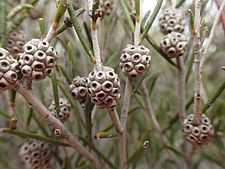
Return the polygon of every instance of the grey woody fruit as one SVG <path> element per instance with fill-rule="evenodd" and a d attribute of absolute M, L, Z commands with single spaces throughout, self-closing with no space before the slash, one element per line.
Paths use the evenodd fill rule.
<path fill-rule="evenodd" d="M 20 149 L 19 154 L 25 164 L 27 168 L 32 169 L 45 169 L 50 168 L 51 153 L 50 149 L 48 144 L 38 140 L 32 139 L 30 139 L 22 145 Z"/>
<path fill-rule="evenodd" d="M 15 84 L 18 78 L 18 73 L 19 71 L 18 64 L 17 60 L 12 57 L 8 51 L 3 48 L 0 47 L 0 90 L 6 90 L 13 87 Z"/>
<path fill-rule="evenodd" d="M 210 140 L 214 134 L 214 128 L 212 124 L 211 123 L 210 119 L 203 114 L 201 115 L 201 119 L 199 124 L 195 124 L 194 121 L 194 114 L 189 114 L 185 120 L 184 120 L 182 128 L 185 138 L 187 141 L 195 145 L 200 146 L 207 144 Z"/>
<path fill-rule="evenodd" d="M 128 77 L 133 79 L 138 77 L 144 74 L 144 73 L 147 69 L 149 66 L 151 60 L 151 56 L 149 55 L 150 51 L 149 49 L 143 46 L 134 47 L 136 46 L 129 44 L 128 44 L 124 50 L 120 58 L 120 66 L 122 70 L 123 73 Z"/>
<path fill-rule="evenodd" d="M 120 97 L 120 82 L 118 76 L 114 71 L 114 69 L 106 66 L 102 67 L 102 70 L 93 70 L 93 71 L 89 73 L 89 79 L 90 81 L 88 87 L 88 94 L 90 95 L 91 99 L 92 102 L 97 105 L 101 107 L 99 108 L 105 108 L 114 109 L 116 106 L 116 104 Z"/>
<path fill-rule="evenodd" d="M 187 47 L 187 40 L 185 36 L 185 35 L 182 34 L 177 32 L 173 32 L 169 34 L 164 36 L 162 41 L 160 45 L 162 50 L 166 53 L 169 58 L 172 58 L 179 57 L 183 56 Z"/>
<path fill-rule="evenodd" d="M 23 47 L 25 44 L 25 39 L 26 41 L 25 34 L 22 30 L 18 30 L 13 32 L 9 35 L 7 43 L 7 45 L 6 49 L 10 52 L 10 55 L 11 53 L 13 57 L 15 57 L 18 55 L 16 54 L 23 53 Z"/>
<path fill-rule="evenodd" d="M 21 71 L 22 75 L 27 78 L 38 81 L 39 80 L 45 79 L 51 72 L 52 68 L 53 68 L 58 57 L 57 53 L 53 47 L 49 45 L 48 41 L 37 39 L 32 39 L 24 45 L 24 52 L 20 55 L 19 64 Z"/>
<path fill-rule="evenodd" d="M 106 15 L 110 15 L 112 13 L 114 5 L 114 0 L 100 0 L 100 11 L 101 11 L 103 16 Z"/>
<path fill-rule="evenodd" d="M 165 9 L 163 14 L 159 19 L 159 24 L 161 32 L 166 35 L 167 34 L 171 33 L 172 32 L 177 32 L 182 33 L 184 30 L 184 20 L 182 16 L 179 12 L 178 10 L 172 9 Z"/>
<path fill-rule="evenodd" d="M 52 114 L 53 115 L 57 118 L 63 123 L 68 120 L 70 116 L 71 106 L 67 99 L 63 98 L 59 98 L 59 110 L 58 114 L 57 112 L 56 106 L 55 103 L 54 99 L 49 107 L 49 110 Z"/>
<path fill-rule="evenodd" d="M 86 100 L 87 95 L 88 91 L 87 86 L 88 88 L 89 80 L 89 79 L 85 77 L 76 76 L 73 80 L 71 85 L 70 86 L 70 92 L 74 100 L 78 100 L 81 104 L 85 102 Z"/>

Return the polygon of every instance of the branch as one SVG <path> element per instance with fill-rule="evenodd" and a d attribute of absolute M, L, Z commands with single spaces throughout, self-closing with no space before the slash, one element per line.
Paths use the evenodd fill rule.
<path fill-rule="evenodd" d="M 20 85 L 14 89 L 22 95 L 27 102 L 35 111 L 42 119 L 46 123 L 50 126 L 51 126 L 55 129 L 59 129 L 64 136 L 68 144 L 72 147 L 78 152 L 85 157 L 91 162 L 93 163 L 96 168 L 101 169 L 107 169 L 107 167 L 102 163 L 92 154 L 78 142 L 78 139 L 69 132 L 60 121 L 53 116 L 51 114 L 48 110 L 38 99 L 32 92 L 31 90 L 27 90 Z"/>
<path fill-rule="evenodd" d="M 193 111 L 195 115 L 195 122 L 198 123 L 199 123 L 200 117 L 200 105 L 201 97 L 200 93 L 201 79 L 200 64 L 202 56 L 201 49 L 200 29 L 201 15 L 200 17 L 201 10 L 202 0 L 196 0 L 195 3 L 195 10 L 194 25 L 194 29 L 193 33 L 194 39 L 194 50 L 195 58 L 194 63 L 195 67 L 194 72 L 194 102 Z"/>
<path fill-rule="evenodd" d="M 101 60 L 100 49 L 98 40 L 97 23 L 98 15 L 98 11 L 95 9 L 94 8 L 96 4 L 94 4 L 94 0 L 90 0 L 92 1 L 88 1 L 88 5 L 91 18 L 92 23 L 91 24 L 91 29 L 92 41 L 94 54 L 96 61 L 96 68 L 97 70 L 101 70 L 102 68 L 102 64 Z M 90 10 L 91 9 L 93 10 Z"/>
<path fill-rule="evenodd" d="M 127 120 L 129 108 L 130 107 L 130 103 L 132 91 L 132 81 L 128 78 L 127 77 L 126 83 L 126 87 L 125 87 L 123 103 L 121 115 L 120 119 L 122 126 L 124 130 L 124 132 L 120 135 L 119 136 L 119 143 L 118 143 L 120 154 L 119 152 L 120 158 L 120 169 L 125 169 L 127 168 L 126 159 L 126 127 Z"/>
<path fill-rule="evenodd" d="M 221 14 L 223 11 L 225 4 L 225 0 L 223 0 L 223 1 L 220 7 L 218 12 L 217 13 L 212 26 L 209 37 L 208 42 L 202 55 L 202 59 L 200 65 L 200 71 L 202 71 L 202 68 L 205 61 L 208 56 L 208 51 L 214 37 L 217 25 L 218 25 Z"/>
<path fill-rule="evenodd" d="M 221 21 L 224 33 L 225 35 L 225 17 L 224 13 L 221 13 L 220 20 Z M 219 9 L 221 5 L 221 1 L 219 0 L 215 0 L 218 8 Z"/>
<path fill-rule="evenodd" d="M 115 108 L 113 110 L 109 109 L 108 110 L 111 120 L 115 127 L 118 133 L 122 134 L 123 132 L 123 128 L 121 124 L 119 119 L 118 114 Z"/>
<path fill-rule="evenodd" d="M 59 6 L 58 6 L 56 14 L 54 20 L 51 25 L 51 26 L 46 36 L 45 40 L 49 42 L 52 40 L 55 35 L 55 33 L 57 29 L 61 18 L 64 14 L 66 9 L 66 6 L 67 4 L 61 0 Z"/>
<path fill-rule="evenodd" d="M 162 132 L 162 130 L 158 121 L 155 115 L 155 113 L 152 106 L 149 94 L 147 93 L 149 93 L 147 89 L 147 87 L 145 81 L 143 81 L 141 85 L 141 89 L 144 103 L 145 103 L 147 112 L 150 119 L 151 120 L 154 127 L 159 134 L 159 135 L 161 138 L 166 148 L 170 147 L 170 144 L 168 139 Z M 173 154 L 169 151 L 167 151 L 168 155 L 174 159 L 176 159 L 174 155 L 175 154 Z"/>

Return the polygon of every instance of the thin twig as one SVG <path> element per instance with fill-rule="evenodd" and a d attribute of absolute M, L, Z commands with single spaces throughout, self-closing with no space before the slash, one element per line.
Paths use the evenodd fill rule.
<path fill-rule="evenodd" d="M 93 50 L 96 61 L 96 68 L 97 70 L 101 70 L 102 68 L 102 64 L 101 60 L 100 49 L 98 39 L 97 22 L 98 17 L 97 14 L 96 14 L 91 10 L 93 7 L 93 5 L 95 1 L 94 0 L 88 1 L 88 6 L 89 10 L 88 10 L 90 13 L 92 23 L 91 24 L 91 32 L 92 38 Z"/>
<path fill-rule="evenodd" d="M 93 163 L 96 168 L 101 169 L 105 169 L 109 168 L 107 167 L 85 148 L 79 143 L 77 138 L 68 131 L 60 121 L 53 116 L 51 114 L 48 110 L 38 99 L 32 92 L 31 90 L 27 90 L 20 85 L 17 85 L 19 86 L 15 88 L 16 91 L 22 95 L 27 102 L 35 111 L 39 116 L 44 121 L 50 126 L 51 126 L 55 129 L 59 129 L 64 136 L 65 136 L 65 139 L 69 145 L 75 149 L 78 152 L 85 157 L 91 162 Z"/>
<path fill-rule="evenodd" d="M 122 134 L 120 135 L 119 136 L 119 143 L 118 143 L 120 154 L 119 152 L 120 158 L 120 169 L 125 169 L 127 168 L 126 161 L 126 128 L 128 113 L 130 105 L 131 96 L 132 92 L 132 83 L 131 79 L 127 78 L 126 83 L 126 85 L 124 93 L 123 103 L 121 115 L 120 119 L 121 123 L 122 126 L 124 130 Z"/>
<path fill-rule="evenodd" d="M 102 65 L 101 61 L 100 50 L 99 46 L 98 39 L 97 27 L 96 22 L 93 22 L 91 27 L 92 29 L 91 28 L 92 39 L 93 47 L 94 55 L 96 59 L 96 68 L 97 70 L 101 69 Z"/>
<path fill-rule="evenodd" d="M 154 127 L 158 133 L 161 133 L 161 128 L 159 124 L 157 119 L 156 118 L 155 113 L 152 107 L 148 93 L 147 87 L 145 83 L 145 80 L 144 80 L 141 85 L 141 89 L 143 94 L 143 100 L 146 106 L 147 111 L 148 115 L 151 120 Z"/>
<path fill-rule="evenodd" d="M 193 155 L 194 157 L 196 150 L 196 148 L 193 144 L 192 146 L 189 153 L 188 152 L 186 159 L 185 157 L 187 166 L 188 169 L 192 169 L 193 167 L 192 163 Z"/>
<path fill-rule="evenodd" d="M 150 97 L 148 93 L 149 93 L 146 85 L 145 80 L 144 80 L 141 85 L 141 90 L 143 94 L 143 100 L 146 106 L 146 109 L 149 117 L 152 122 L 153 126 L 159 134 L 159 135 L 161 138 L 166 148 L 169 144 L 170 145 L 168 138 L 162 133 L 162 130 L 159 123 L 157 119 L 151 103 Z M 171 152 L 167 150 L 168 155 L 174 159 L 176 159 L 174 155 L 174 154 L 171 153 Z"/>
<path fill-rule="evenodd" d="M 109 109 L 108 110 L 111 120 L 115 127 L 118 133 L 122 134 L 123 133 L 123 129 L 119 119 L 118 114 L 115 108 L 113 110 Z"/>
<path fill-rule="evenodd" d="M 46 41 L 51 42 L 51 41 L 54 37 L 59 24 L 61 18 L 64 14 L 66 9 L 66 0 L 64 1 L 65 0 L 61 0 L 59 6 L 58 6 L 56 14 L 53 22 L 52 23 L 50 28 L 45 38 Z"/>
<path fill-rule="evenodd" d="M 219 22 L 220 17 L 223 11 L 225 4 L 225 0 L 223 0 L 223 1 L 220 7 L 218 12 L 217 13 L 212 26 L 209 37 L 208 42 L 206 45 L 204 52 L 202 53 L 202 57 L 200 65 L 200 70 L 202 73 L 202 68 L 205 61 L 208 56 L 208 54 L 209 48 L 211 44 L 215 34 L 216 28 Z"/>
<path fill-rule="evenodd" d="M 221 21 L 224 33 L 225 35 L 225 15 L 222 11 L 220 18 L 220 22 Z M 221 5 L 221 1 L 219 0 L 215 0 L 218 8 L 219 9 Z"/>
<path fill-rule="evenodd" d="M 179 112 L 180 124 L 182 125 L 184 119 L 186 115 L 185 104 L 185 76 L 184 63 L 184 59 L 182 57 L 178 57 L 180 58 L 177 58 L 178 72 L 179 76 L 178 89 L 179 99 L 178 97 L 179 103 L 178 103 L 179 105 Z"/>
<path fill-rule="evenodd" d="M 202 0 L 196 0 L 195 3 L 195 10 L 194 25 L 194 29 L 193 33 L 194 39 L 194 50 L 195 58 L 194 63 L 195 67 L 194 72 L 194 102 L 193 111 L 195 115 L 195 119 L 194 117 L 196 123 L 199 123 L 200 117 L 200 106 L 201 96 L 200 91 L 201 81 L 200 64 L 202 56 L 201 49 L 200 29 L 201 15 L 200 17 L 202 2 Z"/>

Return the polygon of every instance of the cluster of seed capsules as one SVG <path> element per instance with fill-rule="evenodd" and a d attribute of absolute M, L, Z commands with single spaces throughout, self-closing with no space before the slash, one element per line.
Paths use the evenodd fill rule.
<path fill-rule="evenodd" d="M 0 91 L 2 90 L 6 90 L 13 87 L 15 84 L 18 78 L 18 74 L 19 70 L 18 68 L 18 64 L 17 60 L 12 57 L 8 51 L 0 47 Z"/>
<path fill-rule="evenodd" d="M 6 90 L 15 86 L 16 81 L 24 77 L 31 80 L 36 80 L 36 81 L 45 79 L 51 72 L 52 68 L 53 68 L 58 57 L 58 55 L 55 49 L 51 46 L 49 44 L 47 41 L 38 39 L 32 39 L 23 46 L 23 50 L 19 49 L 19 61 L 16 60 L 13 56 L 15 56 L 15 50 L 11 51 L 14 55 L 12 56 L 9 51 L 5 50 L 4 48 L 0 48 L 0 90 Z M 14 36 L 20 36 L 18 35 L 14 34 L 16 35 Z M 22 45 L 22 41 L 20 41 L 21 43 Z M 9 48 L 9 44 L 8 47 L 6 48 Z"/>
<path fill-rule="evenodd" d="M 50 161 L 52 157 L 50 149 L 48 144 L 38 140 L 33 139 L 29 139 L 21 146 L 19 154 L 25 164 L 25 166 L 29 169 L 52 169 L 51 166 Z"/>
<path fill-rule="evenodd" d="M 6 48 L 14 58 L 16 58 L 18 54 L 23 52 L 23 47 L 25 44 L 26 39 L 25 34 L 22 30 L 18 30 L 13 32 L 9 35 L 7 43 Z"/>
<path fill-rule="evenodd" d="M 84 103 L 86 100 L 87 95 L 89 95 L 93 103 L 99 106 L 99 108 L 106 108 L 112 110 L 116 107 L 116 104 L 120 97 L 120 82 L 118 76 L 115 72 L 113 68 L 105 66 L 102 66 L 100 70 L 95 69 L 89 73 L 88 79 L 87 77 L 81 77 L 79 76 L 75 77 L 71 85 L 70 86 L 70 91 L 72 96 L 74 100 L 78 100 L 80 103 Z"/>
<path fill-rule="evenodd" d="M 92 102 L 97 105 L 101 108 L 107 108 L 111 110 L 113 110 L 116 106 L 116 104 L 120 97 L 120 81 L 117 74 L 115 72 L 113 68 L 105 66 L 104 67 L 103 65 L 101 70 L 94 70 L 91 72 L 90 72 L 88 77 L 90 82 L 89 81 L 88 90 L 88 94 L 90 95 L 91 99 Z"/>
<path fill-rule="evenodd" d="M 22 75 L 27 78 L 36 81 L 45 79 L 51 72 L 51 71 L 54 66 L 57 59 L 58 55 L 54 48 L 48 44 L 50 43 L 46 41 L 38 39 L 32 39 L 24 45 L 24 52 L 20 55 L 19 64 L 21 71 Z"/>
<path fill-rule="evenodd" d="M 159 19 L 159 24 L 161 32 L 165 35 L 162 40 L 160 46 L 161 44 L 161 48 L 169 58 L 175 58 L 182 57 L 184 54 L 187 47 L 187 38 L 182 34 L 184 30 L 184 20 L 181 14 L 177 10 L 173 9 L 165 9 L 163 14 Z M 191 114 L 184 120 L 183 125 L 183 132 L 186 140 L 191 143 L 195 145 L 200 146 L 207 144 L 211 138 L 213 136 L 214 132 L 213 126 L 208 118 L 204 115 L 202 115 L 199 124 L 195 124 L 194 118 L 194 114 Z"/>
<path fill-rule="evenodd" d="M 54 99 L 52 102 L 50 106 L 49 105 L 49 110 L 53 116 L 55 116 L 57 118 L 63 123 L 67 121 L 69 119 L 71 111 L 71 106 L 69 102 L 66 98 L 59 98 L 59 108 L 58 112 L 57 109 Z"/>
<path fill-rule="evenodd" d="M 88 89 L 87 88 L 89 83 L 89 79 L 87 77 L 83 77 L 77 76 L 73 79 L 71 86 L 70 84 L 70 91 L 72 96 L 74 100 L 78 100 L 81 104 L 84 104 L 86 100 L 87 94 Z"/>
<path fill-rule="evenodd" d="M 181 57 L 184 55 L 187 45 L 187 40 L 185 36 L 185 35 L 182 34 L 184 30 L 184 19 L 181 14 L 177 10 L 167 8 L 169 9 L 165 9 L 163 14 L 159 19 L 159 24 L 161 32 L 165 35 L 163 38 L 163 39 L 160 44 L 162 50 L 166 53 L 169 58 L 174 58 Z"/>
<path fill-rule="evenodd" d="M 210 140 L 214 134 L 214 128 L 212 124 L 211 123 L 210 119 L 203 114 L 200 116 L 200 120 L 198 124 L 195 123 L 194 118 L 194 114 L 189 114 L 185 120 L 184 120 L 182 129 L 185 137 L 187 141 L 197 146 L 201 146 L 207 144 Z"/>
<path fill-rule="evenodd" d="M 124 50 L 120 58 L 120 68 L 121 68 L 123 73 L 128 77 L 132 79 L 139 77 L 145 73 L 150 64 L 151 58 L 151 56 L 149 55 L 150 51 L 150 50 L 142 45 L 137 47 L 133 45 L 129 44 L 128 44 Z"/>

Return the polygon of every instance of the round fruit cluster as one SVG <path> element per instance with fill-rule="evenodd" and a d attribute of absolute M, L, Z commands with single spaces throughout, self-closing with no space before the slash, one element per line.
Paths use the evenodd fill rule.
<path fill-rule="evenodd" d="M 214 134 L 214 129 L 212 124 L 211 123 L 210 119 L 203 114 L 201 116 L 200 123 L 196 125 L 195 123 L 194 125 L 194 114 L 189 114 L 191 115 L 188 115 L 186 119 L 185 119 L 183 123 L 183 127 L 182 129 L 184 134 L 187 141 L 195 145 L 200 146 L 207 144 L 210 140 L 211 138 Z"/>
<path fill-rule="evenodd" d="M 67 99 L 63 98 L 59 98 L 59 109 L 58 113 L 57 110 L 54 99 L 49 107 L 49 110 L 52 114 L 54 116 L 57 118 L 63 123 L 69 119 L 70 115 L 71 106 Z"/>
<path fill-rule="evenodd" d="M 53 47 L 49 45 L 48 41 L 37 39 L 32 39 L 24 45 L 24 51 L 25 52 L 20 55 L 19 65 L 21 70 L 22 75 L 27 78 L 34 80 L 41 80 L 45 78 L 50 74 L 53 67 L 57 58 L 57 53 Z"/>
<path fill-rule="evenodd" d="M 113 68 L 108 67 L 104 66 L 106 67 L 102 67 L 102 70 L 93 70 L 93 71 L 89 73 L 89 78 L 90 82 L 88 86 L 88 94 L 90 95 L 91 99 L 92 102 L 98 105 L 102 108 L 105 108 L 114 109 L 116 105 L 116 103 L 120 97 L 120 82 L 117 74 L 115 73 Z"/>
<path fill-rule="evenodd" d="M 13 87 L 15 84 L 18 78 L 18 74 L 19 70 L 18 68 L 18 64 L 17 60 L 12 57 L 8 51 L 0 47 L 0 90 L 6 90 Z"/>
<path fill-rule="evenodd" d="M 41 141 L 33 139 L 30 139 L 21 146 L 19 154 L 21 157 L 27 168 L 32 169 L 37 169 L 41 168 L 46 169 L 50 169 L 51 167 L 50 168 L 51 153 L 49 146 L 49 145 Z"/>
<path fill-rule="evenodd" d="M 123 51 L 123 53 L 120 58 L 120 68 L 121 68 L 123 73 L 128 77 L 133 79 L 138 77 L 142 75 L 146 71 L 149 66 L 151 60 L 151 56 L 149 54 L 149 49 L 143 46 L 139 46 L 137 47 L 133 45 L 130 44 L 129 43 Z"/>

